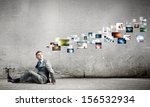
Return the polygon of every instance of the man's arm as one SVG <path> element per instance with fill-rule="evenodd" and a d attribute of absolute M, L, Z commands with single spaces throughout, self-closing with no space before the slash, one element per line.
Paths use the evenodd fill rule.
<path fill-rule="evenodd" d="M 56 82 L 54 75 L 54 70 L 53 70 L 51 65 L 49 61 L 46 60 L 45 62 L 46 66 L 45 64 L 47 70 L 48 70 L 49 73 L 51 77 L 51 83 L 55 84 Z"/>
<path fill-rule="evenodd" d="M 45 59 L 45 63 L 46 69 L 47 69 L 49 73 L 54 73 L 54 70 L 53 70 L 50 62 L 46 60 Z"/>

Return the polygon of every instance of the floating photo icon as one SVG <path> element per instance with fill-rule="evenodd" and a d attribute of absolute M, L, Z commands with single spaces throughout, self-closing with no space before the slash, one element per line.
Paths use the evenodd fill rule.
<path fill-rule="evenodd" d="M 74 50 L 73 45 L 70 45 L 67 49 L 67 53 L 74 53 Z"/>
<path fill-rule="evenodd" d="M 139 20 L 142 21 L 143 21 L 144 17 L 139 17 Z"/>
<path fill-rule="evenodd" d="M 96 44 L 95 42 L 95 48 L 98 49 L 102 49 L 102 43 L 101 42 L 97 42 Z"/>
<path fill-rule="evenodd" d="M 125 30 L 125 27 L 123 23 L 116 23 L 116 30 Z"/>
<path fill-rule="evenodd" d="M 140 24 L 138 23 L 134 23 L 134 28 L 139 28 Z"/>
<path fill-rule="evenodd" d="M 87 36 L 84 36 L 84 40 L 87 40 Z"/>
<path fill-rule="evenodd" d="M 145 27 L 140 27 L 140 32 L 147 32 L 147 28 Z"/>
<path fill-rule="evenodd" d="M 91 42 L 91 44 L 95 44 L 97 42 L 101 42 L 101 40 L 99 39 L 93 39 Z"/>
<path fill-rule="evenodd" d="M 95 38 L 102 38 L 102 35 L 100 34 L 95 34 Z"/>
<path fill-rule="evenodd" d="M 87 40 L 83 40 L 83 42 L 90 44 L 95 44 L 94 40 L 95 42 L 95 38 L 88 38 Z"/>
<path fill-rule="evenodd" d="M 61 51 L 61 46 L 57 45 L 59 44 L 54 44 L 52 47 L 52 51 Z"/>
<path fill-rule="evenodd" d="M 126 44 L 126 40 L 123 38 L 118 38 L 118 44 Z"/>
<path fill-rule="evenodd" d="M 77 36 L 79 35 L 70 35 L 70 40 L 76 42 L 80 40 L 81 39 Z"/>
<path fill-rule="evenodd" d="M 104 36 L 104 42 L 114 42 L 114 37 L 112 36 Z"/>
<path fill-rule="evenodd" d="M 122 38 L 124 36 L 119 32 L 112 32 L 112 36 L 115 38 Z"/>
<path fill-rule="evenodd" d="M 116 25 L 111 25 L 110 28 L 112 32 L 115 32 L 116 30 Z"/>
<path fill-rule="evenodd" d="M 144 42 L 144 36 L 140 34 L 136 36 L 136 39 L 138 43 L 140 43 Z"/>
<path fill-rule="evenodd" d="M 77 44 L 77 49 L 87 49 L 87 43 L 84 41 L 78 41 Z"/>
<path fill-rule="evenodd" d="M 134 23 L 138 21 L 136 19 L 132 19 L 133 24 Z"/>
<path fill-rule="evenodd" d="M 126 27 L 126 32 L 128 33 L 132 33 L 133 31 L 133 27 Z"/>
<path fill-rule="evenodd" d="M 131 40 L 131 35 L 123 35 L 123 38 L 126 40 Z"/>
<path fill-rule="evenodd" d="M 69 39 L 59 39 L 58 44 L 60 46 L 69 46 L 70 42 Z"/>
<path fill-rule="evenodd" d="M 83 37 L 83 40 L 87 40 L 87 35 L 83 34 L 80 35 Z"/>
<path fill-rule="evenodd" d="M 106 34 L 110 32 L 111 32 L 111 28 L 107 27 L 103 27 L 102 29 L 103 33 L 107 33 Z"/>
<path fill-rule="evenodd" d="M 89 32 L 88 34 L 88 38 L 93 38 L 93 32 Z"/>
<path fill-rule="evenodd" d="M 67 51 L 67 53 L 74 53 L 74 49 L 73 48 L 71 49 L 68 48 Z"/>
<path fill-rule="evenodd" d="M 141 23 L 144 25 L 142 26 L 147 26 L 147 23 L 145 22 Z"/>
<path fill-rule="evenodd" d="M 147 19 L 145 18 L 141 21 L 143 22 L 147 22 Z"/>

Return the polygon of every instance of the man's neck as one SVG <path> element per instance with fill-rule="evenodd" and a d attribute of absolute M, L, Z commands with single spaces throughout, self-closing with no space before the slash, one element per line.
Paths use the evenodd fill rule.
<path fill-rule="evenodd" d="M 39 59 L 40 62 L 43 62 L 44 59 Z"/>

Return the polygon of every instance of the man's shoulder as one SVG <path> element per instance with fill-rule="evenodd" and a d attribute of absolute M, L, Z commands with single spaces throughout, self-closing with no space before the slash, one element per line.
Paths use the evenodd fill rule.
<path fill-rule="evenodd" d="M 46 59 L 43 59 L 43 62 L 48 63 L 50 63 L 50 61 Z"/>

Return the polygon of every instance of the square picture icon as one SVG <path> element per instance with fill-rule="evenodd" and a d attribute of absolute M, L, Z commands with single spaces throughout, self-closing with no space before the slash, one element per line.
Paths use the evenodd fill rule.
<path fill-rule="evenodd" d="M 61 46 L 57 45 L 59 44 L 54 44 L 52 47 L 52 51 L 61 51 Z"/>
<path fill-rule="evenodd" d="M 140 34 L 138 34 L 137 36 L 136 34 L 136 39 L 137 43 L 143 43 L 144 41 L 144 36 Z"/>
<path fill-rule="evenodd" d="M 125 30 L 125 27 L 123 23 L 116 23 L 116 30 Z"/>
<path fill-rule="evenodd" d="M 69 39 L 59 39 L 58 41 L 58 45 L 61 46 L 69 46 L 70 42 Z"/>
<path fill-rule="evenodd" d="M 141 27 L 140 30 L 140 32 L 147 32 L 147 28 L 145 27 Z"/>
<path fill-rule="evenodd" d="M 93 38 L 93 32 L 89 32 L 88 34 L 88 38 Z"/>
<path fill-rule="evenodd" d="M 87 40 L 87 36 L 82 37 L 85 39 L 83 40 Z"/>
<path fill-rule="evenodd" d="M 77 49 L 87 49 L 87 43 L 84 41 L 78 41 L 77 44 Z"/>
<path fill-rule="evenodd" d="M 138 23 L 134 23 L 134 28 L 139 28 L 140 26 L 140 24 Z"/>
<path fill-rule="evenodd" d="M 67 48 L 67 53 L 74 53 L 74 48 Z"/>
<path fill-rule="evenodd" d="M 97 42 L 96 44 L 95 42 L 95 48 L 98 49 L 102 49 L 102 43 L 101 42 Z"/>
<path fill-rule="evenodd" d="M 114 42 L 114 37 L 112 36 L 104 36 L 104 42 L 107 42 L 105 43 L 110 42 Z"/>
<path fill-rule="evenodd" d="M 126 32 L 129 33 L 133 33 L 133 27 L 126 27 Z"/>
<path fill-rule="evenodd" d="M 126 44 L 126 40 L 123 38 L 118 38 L 118 44 Z"/>
<path fill-rule="evenodd" d="M 79 35 L 70 35 L 69 37 L 71 41 L 76 42 L 80 40 L 81 39 L 77 36 Z"/>
<path fill-rule="evenodd" d="M 110 32 L 111 32 L 111 28 L 109 27 L 103 27 L 102 29 L 102 33 L 106 33 L 106 34 Z"/>
<path fill-rule="evenodd" d="M 98 38 L 96 39 L 101 38 L 102 38 L 102 34 L 95 34 L 95 38 Z"/>
<path fill-rule="evenodd" d="M 123 35 L 123 38 L 126 40 L 131 40 L 131 35 Z"/>
<path fill-rule="evenodd" d="M 112 32 L 112 36 L 115 38 L 122 38 L 124 36 L 119 32 Z"/>

